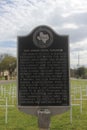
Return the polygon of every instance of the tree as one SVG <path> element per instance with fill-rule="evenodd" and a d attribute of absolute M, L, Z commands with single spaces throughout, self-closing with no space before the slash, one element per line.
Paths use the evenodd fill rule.
<path fill-rule="evenodd" d="M 8 70 L 10 75 L 11 76 L 12 76 L 12 72 L 15 70 L 16 66 L 16 57 L 14 57 L 10 55 L 5 55 L 5 56 L 1 62 L 0 65 L 0 71 Z"/>
<path fill-rule="evenodd" d="M 77 78 L 81 78 L 85 77 L 86 72 L 86 68 L 83 66 L 78 68 L 77 67 L 76 74 Z"/>
<path fill-rule="evenodd" d="M 73 69 L 70 69 L 70 77 L 75 77 L 75 71 L 77 70 Z"/>

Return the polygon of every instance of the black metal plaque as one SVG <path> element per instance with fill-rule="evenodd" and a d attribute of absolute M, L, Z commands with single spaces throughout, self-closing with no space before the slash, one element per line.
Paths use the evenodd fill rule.
<path fill-rule="evenodd" d="M 46 26 L 39 26 L 33 30 L 31 34 L 25 37 L 18 37 L 18 105 L 21 106 L 69 106 L 69 73 L 68 48 L 68 37 L 66 36 L 60 36 L 55 33 L 52 29 Z"/>

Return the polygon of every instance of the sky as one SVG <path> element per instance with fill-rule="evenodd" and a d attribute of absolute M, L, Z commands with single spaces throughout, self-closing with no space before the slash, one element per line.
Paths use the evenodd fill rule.
<path fill-rule="evenodd" d="M 17 56 L 17 36 L 25 36 L 29 34 L 32 30 L 33 29 L 39 25 L 48 25 L 60 35 L 67 35 L 69 36 L 70 56 L 70 65 L 73 69 L 74 68 L 78 66 L 78 56 L 79 58 L 79 66 L 86 66 L 87 68 L 87 0 L 0 0 L 0 54 L 3 53 L 8 53 L 14 56 Z"/>

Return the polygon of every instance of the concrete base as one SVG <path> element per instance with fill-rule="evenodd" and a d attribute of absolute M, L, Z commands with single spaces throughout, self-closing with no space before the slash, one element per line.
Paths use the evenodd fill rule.
<path fill-rule="evenodd" d="M 42 109 L 38 111 L 38 125 L 40 130 L 49 130 L 50 126 L 50 120 L 51 112 L 47 109 Z"/>
<path fill-rule="evenodd" d="M 41 130 L 51 130 L 49 129 L 38 129 Z"/>

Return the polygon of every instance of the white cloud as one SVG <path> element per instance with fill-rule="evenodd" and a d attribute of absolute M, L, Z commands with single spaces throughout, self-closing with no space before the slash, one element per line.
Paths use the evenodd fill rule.
<path fill-rule="evenodd" d="M 63 25 L 62 28 L 69 29 L 77 29 L 79 27 L 75 24 L 71 23 L 67 23 Z"/>
<path fill-rule="evenodd" d="M 55 27 L 55 20 L 58 27 L 58 15 L 63 15 L 69 13 L 71 14 L 76 12 L 77 11 L 81 11 L 86 10 L 87 12 L 86 0 L 80 0 L 80 3 L 79 0 L 75 1 L 76 0 L 63 0 L 59 1 L 55 0 L 56 1 L 50 0 L 46 1 L 42 2 L 44 1 L 35 0 L 30 2 L 27 0 L 14 0 L 13 3 L 14 4 L 7 4 L 4 0 L 4 4 L 2 5 L 1 5 L 3 9 L 2 9 L 4 13 L 0 16 L 0 39 L 5 38 L 5 39 L 9 38 L 10 40 L 11 36 L 13 38 L 17 36 L 20 32 L 27 33 L 34 27 L 40 24 L 48 24 L 53 25 L 51 24 L 50 23 L 51 18 L 54 23 L 53 27 L 54 25 Z M 57 22 L 56 20 L 57 18 Z M 2 2 L 3 4 L 3 1 Z M 53 19 L 54 18 L 56 19 Z"/>
<path fill-rule="evenodd" d="M 35 27 L 39 25 L 44 24 L 51 26 L 57 33 L 66 34 L 66 33 L 70 35 L 70 39 L 72 43 L 71 46 L 71 64 L 77 64 L 77 58 L 74 53 L 78 53 L 79 50 L 82 55 L 82 57 L 86 57 L 84 58 L 82 59 L 81 64 L 83 61 L 83 59 L 86 61 L 87 41 L 86 37 L 87 31 L 87 24 L 86 26 L 87 21 L 86 17 L 87 17 L 85 13 L 87 13 L 87 0 L 44 0 L 32 0 L 34 1 L 28 0 L 8 0 L 10 1 L 5 0 L 1 0 L 0 3 L 0 41 L 7 41 L 12 40 L 16 41 L 17 37 L 17 35 L 25 35 L 29 34 L 31 30 Z M 0 52 L 5 51 L 16 54 L 16 48 L 8 48 L 10 47 L 4 49 L 4 45 L 3 48 L 0 48 Z M 75 19 L 77 18 L 78 15 L 79 20 Z M 83 17 L 80 15 L 84 15 Z M 16 43 L 17 42 L 13 43 L 16 44 Z"/>
<path fill-rule="evenodd" d="M 87 50 L 87 38 L 81 41 L 77 42 L 75 42 L 75 43 L 70 45 L 71 49 L 71 51 L 80 51 Z"/>
<path fill-rule="evenodd" d="M 78 55 L 79 57 L 79 65 L 81 66 L 85 66 L 83 65 L 87 66 L 87 39 L 82 40 L 84 41 L 77 42 L 73 44 L 70 45 L 70 51 L 71 49 L 70 58 L 71 60 L 70 61 L 71 65 L 76 67 L 78 64 Z"/>
<path fill-rule="evenodd" d="M 79 68 L 80 66 L 86 66 L 87 67 L 87 50 L 86 51 L 81 51 L 81 52 L 73 52 L 70 54 L 70 65 L 71 65 L 71 67 L 75 67 L 75 68 L 78 67 L 78 64 L 79 64 Z M 78 58 L 79 57 L 79 59 Z M 79 60 L 79 61 L 78 61 Z"/>
<path fill-rule="evenodd" d="M 87 12 L 87 0 L 67 0 L 66 7 L 67 7 L 66 12 L 65 12 L 61 15 L 64 17 L 68 17 L 73 14 L 80 13 L 84 12 L 82 13 Z"/>
<path fill-rule="evenodd" d="M 3 53 L 8 54 L 10 54 L 14 56 L 17 56 L 17 48 L 15 47 L 5 47 L 7 48 L 3 47 L 0 47 L 0 54 L 5 54 Z"/>

